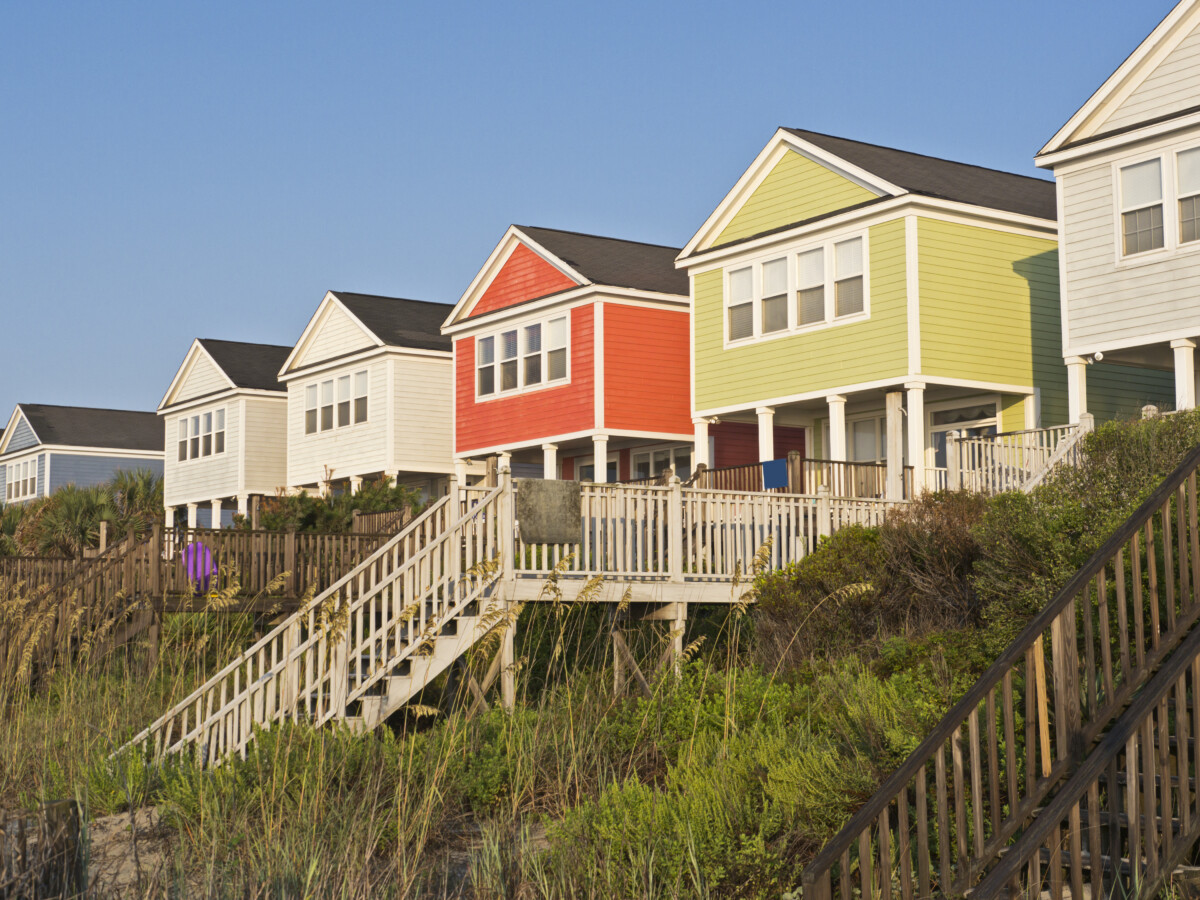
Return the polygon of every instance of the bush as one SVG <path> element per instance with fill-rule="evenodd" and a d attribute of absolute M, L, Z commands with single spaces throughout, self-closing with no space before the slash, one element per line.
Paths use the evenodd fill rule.
<path fill-rule="evenodd" d="M 325 496 L 303 493 L 265 498 L 260 507 L 259 522 L 262 529 L 270 531 L 288 531 L 326 533 L 350 533 L 352 526 L 354 512 L 368 513 L 410 509 L 415 513 L 421 508 L 420 492 L 406 486 L 393 484 L 389 478 L 376 481 L 364 481 L 357 492 Z M 245 517 L 237 516 L 234 526 L 249 531 L 250 523 Z"/>

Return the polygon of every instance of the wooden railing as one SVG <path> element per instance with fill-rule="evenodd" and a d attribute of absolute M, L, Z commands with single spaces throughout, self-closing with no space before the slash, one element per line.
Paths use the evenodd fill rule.
<path fill-rule="evenodd" d="M 78 568 L 78 560 L 67 557 L 12 556 L 0 558 L 0 591 L 19 582 L 29 587 L 57 584 L 73 576 Z"/>
<path fill-rule="evenodd" d="M 402 530 L 414 519 L 416 515 L 411 507 L 401 509 L 370 513 L 363 513 L 356 510 L 353 514 L 352 521 L 352 532 L 356 534 L 395 534 Z"/>
<path fill-rule="evenodd" d="M 431 637 L 467 604 L 479 598 L 497 576 L 484 565 L 497 557 L 500 548 L 501 488 L 495 488 L 460 517 L 448 496 L 441 499 L 409 526 L 309 604 L 286 619 L 206 683 L 132 739 L 128 747 L 141 747 L 158 757 L 194 747 L 202 764 L 212 764 L 231 754 L 245 752 L 257 728 L 288 719 L 303 719 L 318 723 L 346 717 L 348 706 Z"/>
<path fill-rule="evenodd" d="M 1012 432 L 976 437 L 963 437 L 952 431 L 947 437 L 947 466 L 944 483 L 936 486 L 993 494 L 1016 490 L 1028 491 L 1058 465 L 1077 463 L 1081 453 L 1081 439 L 1092 430 L 1093 419 L 1087 415 L 1080 424 Z"/>
<path fill-rule="evenodd" d="M 902 899 L 967 892 L 997 860 L 1002 848 L 1027 827 L 1036 812 L 1200 618 L 1200 531 L 1197 527 L 1198 447 L 1045 607 L 911 755 L 809 865 L 802 876 L 806 898 L 889 896 L 894 888 Z"/>
<path fill-rule="evenodd" d="M 784 487 L 764 489 L 763 469 L 760 463 L 714 469 L 699 469 L 689 477 L 684 473 L 679 473 L 690 487 L 713 490 L 808 494 L 815 495 L 820 487 L 828 487 L 832 496 L 865 499 L 884 499 L 887 495 L 887 465 L 883 463 L 866 463 L 804 458 L 796 451 L 787 456 L 788 484 Z M 667 486 L 671 476 L 669 471 L 658 477 L 622 482 L 628 486 Z M 913 467 L 903 467 L 900 499 L 910 498 L 912 493 Z"/>

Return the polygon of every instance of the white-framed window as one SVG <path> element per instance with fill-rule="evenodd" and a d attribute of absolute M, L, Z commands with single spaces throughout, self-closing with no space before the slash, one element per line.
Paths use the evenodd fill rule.
<path fill-rule="evenodd" d="M 676 475 L 682 479 L 688 479 L 692 473 L 692 444 L 681 444 L 674 446 L 632 451 L 631 456 L 630 476 L 633 481 L 659 477 L 668 469 L 673 468 Z"/>
<path fill-rule="evenodd" d="M 1193 251 L 1200 250 L 1200 146 L 1181 146 L 1175 145 L 1148 157 L 1113 164 L 1118 262 L 1132 264 L 1159 259 L 1162 255 L 1184 250 Z"/>
<path fill-rule="evenodd" d="M 519 325 L 476 339 L 476 397 L 482 399 L 560 383 L 568 381 L 568 316 L 562 315 Z"/>
<path fill-rule="evenodd" d="M 947 464 L 946 439 L 949 432 L 957 431 L 966 437 L 979 437 L 998 434 L 999 420 L 998 416 L 999 402 L 994 399 L 978 399 L 955 402 L 938 403 L 928 410 L 930 452 L 933 465 L 939 468 L 945 468 Z"/>
<path fill-rule="evenodd" d="M 306 385 L 304 391 L 305 404 L 304 429 L 306 436 L 359 424 L 368 421 L 369 374 L 366 369 L 354 373 L 342 375 Z"/>
<path fill-rule="evenodd" d="M 7 465 L 5 473 L 6 479 L 6 486 L 5 495 L 6 501 L 20 501 L 30 499 L 36 496 L 38 487 L 37 458 Z"/>
<path fill-rule="evenodd" d="M 1180 233 L 1179 237 L 1180 243 L 1191 243 L 1200 239 L 1200 147 L 1182 151 L 1177 154 L 1177 181 Z"/>
<path fill-rule="evenodd" d="M 224 454 L 226 444 L 226 407 L 222 407 L 182 417 L 178 422 L 177 461 L 181 462 Z"/>
<path fill-rule="evenodd" d="M 869 279 L 867 269 L 867 241 L 865 233 L 832 239 L 785 254 L 778 254 L 728 269 L 726 277 L 726 344 L 777 336 L 863 317 L 869 314 Z"/>
<path fill-rule="evenodd" d="M 1165 244 L 1162 163 L 1161 157 L 1121 168 L 1120 173 L 1120 189 L 1122 240 L 1122 254 L 1129 256 L 1163 248 Z"/>

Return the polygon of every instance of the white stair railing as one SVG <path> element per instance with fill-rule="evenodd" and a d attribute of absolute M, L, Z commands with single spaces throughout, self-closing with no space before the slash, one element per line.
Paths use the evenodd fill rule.
<path fill-rule="evenodd" d="M 480 565 L 495 558 L 499 545 L 500 497 L 509 488 L 505 485 L 490 491 L 462 513 L 455 490 L 303 609 L 296 612 L 121 748 L 139 747 L 159 757 L 195 747 L 201 764 L 213 764 L 234 753 L 244 755 L 256 729 L 289 719 L 321 722 L 347 717 L 347 705 L 435 636 L 438 630 L 469 603 L 483 596 L 497 576 Z"/>
<path fill-rule="evenodd" d="M 953 431 L 947 437 L 947 467 L 944 484 L 951 489 L 962 489 L 989 494 L 1018 490 L 1028 492 L 1059 464 L 1074 460 L 1083 437 L 1092 428 L 1089 416 L 1081 424 L 1029 430 L 976 437 L 964 437 Z"/>

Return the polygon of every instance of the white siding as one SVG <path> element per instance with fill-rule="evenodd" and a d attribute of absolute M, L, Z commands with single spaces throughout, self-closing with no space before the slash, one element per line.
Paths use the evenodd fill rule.
<path fill-rule="evenodd" d="M 190 371 L 179 386 L 176 396 L 172 399 L 172 403 L 185 402 L 190 399 L 206 396 L 221 391 L 230 389 L 230 382 L 220 369 L 201 351 L 196 354 L 195 361 Z"/>
<path fill-rule="evenodd" d="M 164 497 L 165 506 L 176 506 L 187 503 L 199 503 L 236 496 L 238 492 L 238 471 L 241 422 L 239 404 L 235 398 L 212 405 L 198 405 L 194 411 L 174 411 L 163 416 L 165 430 Z M 215 410 L 222 407 L 226 408 L 226 427 L 225 450 L 223 454 L 180 462 L 178 458 L 178 422 L 183 417 Z"/>
<path fill-rule="evenodd" d="M 329 303 L 324 320 L 317 328 L 312 336 L 309 344 L 293 363 L 293 369 L 339 357 L 352 352 L 375 346 L 375 342 L 356 322 L 334 303 Z"/>
<path fill-rule="evenodd" d="M 319 483 L 324 480 L 326 465 L 332 472 L 332 478 L 338 480 L 353 476 L 369 475 L 383 472 L 387 466 L 386 453 L 386 425 L 387 367 L 385 358 L 380 357 L 314 373 L 310 378 L 298 377 L 288 382 L 287 440 L 288 454 L 287 473 L 289 485 L 298 486 Z M 360 371 L 365 368 L 369 371 L 368 422 L 309 435 L 304 434 L 305 388 L 309 385 Z"/>
<path fill-rule="evenodd" d="M 1200 105 L 1200 28 L 1196 28 L 1149 75 L 1098 129 L 1103 132 L 1119 129 Z"/>
<path fill-rule="evenodd" d="M 1113 159 L 1109 158 L 1092 166 L 1060 176 L 1063 183 L 1063 210 L 1066 269 L 1064 290 L 1069 331 L 1068 350 L 1079 351 L 1108 346 L 1114 341 L 1169 334 L 1184 336 L 1200 335 L 1200 253 L 1183 251 L 1147 262 L 1118 265 L 1118 241 Z M 1135 151 L 1139 159 L 1156 147 L 1143 144 Z M 1182 139 L 1176 135 L 1161 146 L 1176 146 Z M 1200 129 L 1193 137 L 1200 142 Z"/>
<path fill-rule="evenodd" d="M 277 489 L 287 486 L 287 401 L 285 396 L 277 400 L 249 397 L 245 401 L 245 493 L 251 494 L 273 495 Z"/>
<path fill-rule="evenodd" d="M 453 472 L 452 443 L 452 410 L 453 371 L 450 359 L 407 357 L 398 357 L 395 361 L 395 467 L 401 471 L 443 473 Z"/>

